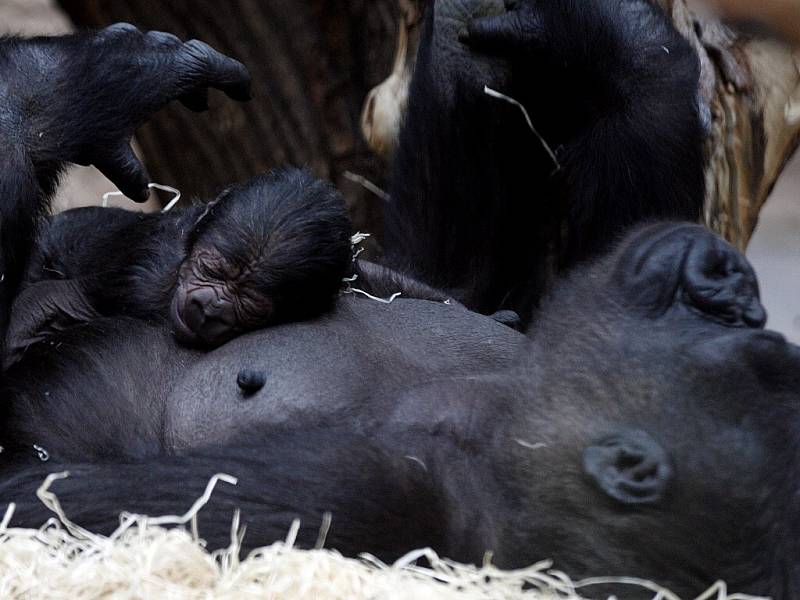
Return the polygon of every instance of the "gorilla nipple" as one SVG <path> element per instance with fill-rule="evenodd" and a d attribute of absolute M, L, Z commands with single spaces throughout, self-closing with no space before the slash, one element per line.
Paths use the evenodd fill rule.
<path fill-rule="evenodd" d="M 266 384 L 266 375 L 264 372 L 250 369 L 244 369 L 239 372 L 237 379 L 237 384 L 243 393 L 247 396 L 253 395 L 260 391 Z"/>

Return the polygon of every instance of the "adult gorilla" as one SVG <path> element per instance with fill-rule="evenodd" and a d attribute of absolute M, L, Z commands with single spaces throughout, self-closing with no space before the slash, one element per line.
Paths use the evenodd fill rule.
<path fill-rule="evenodd" d="M 248 548 L 283 537 L 293 517 L 303 518 L 302 544 L 313 544 L 323 512 L 334 513 L 328 544 L 349 554 L 368 551 L 387 559 L 424 544 L 456 559 L 479 562 L 490 549 L 499 565 L 513 568 L 548 556 L 574 575 L 620 573 L 653 578 L 688 596 L 722 577 L 737 589 L 787 599 L 800 593 L 797 552 L 798 401 L 800 397 L 800 349 L 759 328 L 764 320 L 754 276 L 744 257 L 697 225 L 650 225 L 632 232 L 612 253 L 566 278 L 543 309 L 533 337 L 527 337 L 458 306 L 403 298 L 388 306 L 349 297 L 324 319 L 254 332 L 206 355 L 177 346 L 167 330 L 127 318 L 100 319 L 69 329 L 32 348 L 3 377 L 3 500 L 20 502 L 15 524 L 39 526 L 46 516 L 30 495 L 45 473 L 69 467 L 74 477 L 55 487 L 69 511 L 82 525 L 108 531 L 121 509 L 158 513 L 185 507 L 214 472 L 227 471 L 242 478 L 240 487 L 221 489 L 200 524 L 212 547 L 228 544 L 231 507 L 243 508 Z M 19 247 L 7 218 L 43 196 L 32 183 L 62 161 L 110 149 L 131 131 L 113 126 L 130 113 L 144 116 L 167 100 L 222 81 L 207 75 L 226 71 L 225 85 L 244 85 L 243 73 L 204 47 L 201 55 L 176 43 L 147 64 L 147 45 L 163 36 L 117 29 L 60 41 L 3 42 L 7 78 L 3 138 L 19 139 L 19 125 L 37 121 L 27 113 L 85 92 L 100 75 L 112 77 L 129 104 L 123 107 L 112 95 L 94 94 L 91 107 L 110 117 L 99 130 L 73 118 L 87 111 L 54 111 L 61 141 L 78 135 L 85 154 L 34 133 L 15 169 L 2 169 L 4 252 Z M 243 396 L 235 379 L 242 367 L 267 373 L 267 385 L 255 395 Z M 49 88 L 52 77 L 30 77 L 53 66 L 59 76 L 83 75 L 84 86 Z M 42 466 L 33 445 L 48 449 L 52 461 Z M 148 88 L 159 101 L 141 105 L 150 95 L 132 92 Z M 153 76 L 159 64 L 178 77 Z M 113 74 L 89 65 L 114 64 Z M 122 172 L 119 184 L 132 183 Z"/>
<path fill-rule="evenodd" d="M 113 531 L 120 509 L 152 513 L 175 512 L 189 504 L 212 474 L 223 470 L 241 478 L 238 488 L 221 487 L 200 522 L 212 548 L 227 545 L 232 508 L 243 508 L 248 548 L 282 538 L 294 517 L 303 518 L 301 545 L 314 545 L 324 511 L 334 514 L 328 544 L 350 555 L 368 551 L 388 560 L 418 546 L 431 546 L 445 556 L 476 563 L 490 549 L 500 567 L 518 567 L 548 556 L 573 575 L 624 574 L 649 577 L 691 597 L 721 577 L 735 589 L 785 599 L 796 597 L 800 583 L 796 571 L 800 348 L 787 344 L 781 336 L 745 326 L 761 313 L 754 278 L 743 256 L 697 225 L 655 225 L 637 231 L 612 254 L 563 283 L 543 312 L 539 331 L 531 339 L 464 309 L 425 301 L 399 300 L 389 306 L 352 298 L 323 320 L 269 329 L 237 339 L 211 354 L 197 355 L 180 348 L 163 331 L 125 320 L 99 321 L 63 336 L 60 352 L 38 347 L 8 374 L 6 393 L 12 397 L 2 441 L 17 445 L 7 453 L 2 499 L 20 502 L 15 523 L 38 526 L 48 515 L 30 498 L 45 473 L 69 467 L 73 478 L 54 487 L 73 518 L 94 530 Z M 235 375 L 244 366 L 267 372 L 268 385 L 254 397 L 242 396 Z M 37 466 L 33 443 L 47 448 L 53 459 Z"/>

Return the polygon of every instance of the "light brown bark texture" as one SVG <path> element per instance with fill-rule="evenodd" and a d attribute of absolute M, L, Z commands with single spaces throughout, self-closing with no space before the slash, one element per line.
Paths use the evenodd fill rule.
<path fill-rule="evenodd" d="M 702 98 L 710 109 L 711 130 L 707 145 L 708 162 L 705 219 L 707 224 L 739 248 L 745 249 L 758 222 L 758 215 L 786 163 L 796 149 L 800 132 L 800 56 L 786 45 L 769 38 L 745 35 L 730 28 L 685 0 L 660 0 L 663 7 L 672 17 L 677 27 L 694 45 L 700 57 L 702 67 L 701 84 Z"/>
<path fill-rule="evenodd" d="M 159 117 L 139 135 L 153 177 L 191 193 L 208 195 L 222 185 L 271 167 L 287 164 L 309 165 L 317 175 L 332 179 L 347 196 L 358 228 L 380 232 L 380 198 L 344 173 L 351 172 L 383 188 L 386 184 L 386 163 L 375 154 L 389 158 L 397 132 L 416 46 L 415 0 L 173 0 L 61 0 L 62 5 L 79 26 L 99 27 L 124 19 L 145 28 L 167 29 L 185 37 L 199 37 L 245 62 L 254 73 L 256 100 L 246 106 L 217 101 L 209 115 L 199 118 L 175 107 Z M 740 34 L 682 0 L 658 0 L 680 30 L 694 45 L 702 63 L 701 92 L 709 127 L 705 223 L 740 248 L 745 248 L 757 223 L 759 212 L 800 137 L 800 57 L 777 41 Z M 390 74 L 388 81 L 368 96 L 370 90 Z"/>

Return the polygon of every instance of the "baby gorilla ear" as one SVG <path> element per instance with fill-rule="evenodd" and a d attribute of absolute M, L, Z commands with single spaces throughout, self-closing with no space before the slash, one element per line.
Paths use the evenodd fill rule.
<path fill-rule="evenodd" d="M 666 453 L 652 437 L 643 431 L 629 430 L 614 434 L 602 439 L 585 450 L 583 456 L 584 471 L 604 493 L 619 502 L 628 505 L 652 504 L 661 500 L 672 477 L 672 470 Z"/>
<path fill-rule="evenodd" d="M 698 236 L 686 259 L 683 276 L 684 297 L 689 305 L 709 316 L 728 325 L 740 327 L 763 328 L 767 319 L 766 311 L 761 304 L 758 283 L 755 273 L 745 257 L 731 246 L 714 235 Z"/>

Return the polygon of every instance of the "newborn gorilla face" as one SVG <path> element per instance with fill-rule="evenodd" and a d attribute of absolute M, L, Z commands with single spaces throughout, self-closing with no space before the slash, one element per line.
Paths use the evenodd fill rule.
<path fill-rule="evenodd" d="M 260 176 L 226 191 L 200 216 L 189 238 L 187 255 L 179 269 L 177 286 L 171 303 L 170 316 L 177 337 L 184 343 L 206 347 L 219 346 L 239 334 L 271 324 L 315 317 L 331 307 L 351 264 L 350 225 L 342 198 L 331 186 L 315 180 L 303 171 L 291 170 Z"/>
<path fill-rule="evenodd" d="M 179 339 L 185 343 L 217 346 L 231 339 L 243 331 L 255 329 L 268 324 L 273 315 L 273 305 L 266 285 L 262 290 L 243 278 L 243 273 L 249 269 L 257 273 L 259 269 L 258 258 L 254 258 L 253 263 L 241 267 L 229 261 L 213 248 L 205 247 L 194 251 L 180 267 L 178 287 L 173 297 L 171 315 L 172 324 Z"/>

